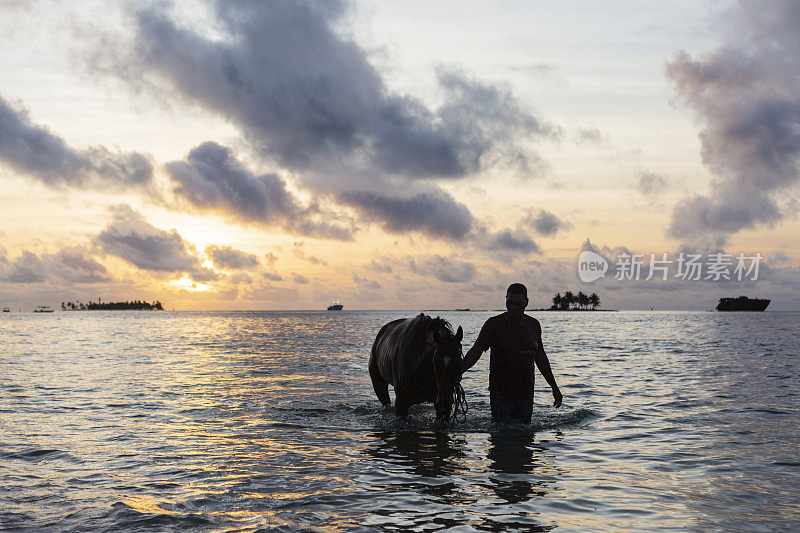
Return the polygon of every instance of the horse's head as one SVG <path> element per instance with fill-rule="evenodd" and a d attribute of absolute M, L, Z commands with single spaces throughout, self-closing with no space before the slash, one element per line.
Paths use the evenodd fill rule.
<path fill-rule="evenodd" d="M 434 350 L 433 359 L 434 376 L 437 392 L 435 403 L 436 415 L 436 424 L 438 428 L 443 428 L 451 418 L 456 396 L 460 391 L 460 381 L 464 369 L 461 342 L 463 338 L 463 329 L 459 326 L 456 334 L 452 334 L 448 327 L 434 330 L 429 337 Z"/>

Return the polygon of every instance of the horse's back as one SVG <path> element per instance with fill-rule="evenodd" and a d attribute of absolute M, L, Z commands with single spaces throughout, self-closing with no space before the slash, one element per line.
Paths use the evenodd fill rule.
<path fill-rule="evenodd" d="M 414 386 L 418 378 L 417 374 L 423 362 L 425 354 L 424 346 L 417 346 L 419 339 L 415 339 L 415 330 L 426 317 L 421 314 L 412 318 L 398 319 L 388 323 L 382 327 L 377 336 L 372 348 L 370 364 L 375 366 L 385 380 L 396 388 Z"/>
<path fill-rule="evenodd" d="M 410 319 L 402 318 L 389 322 L 382 327 L 376 337 L 371 350 L 370 367 L 375 367 L 386 381 L 392 385 L 396 385 L 397 379 L 395 370 L 396 364 L 400 356 L 399 352 L 401 344 L 400 340 L 400 335 L 405 331 L 405 327 Z"/>

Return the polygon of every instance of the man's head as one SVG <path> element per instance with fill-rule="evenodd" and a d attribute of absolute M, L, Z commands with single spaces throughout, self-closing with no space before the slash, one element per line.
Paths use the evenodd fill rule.
<path fill-rule="evenodd" d="M 527 289 L 522 283 L 513 283 L 508 287 L 506 295 L 506 307 L 510 314 L 519 316 L 523 314 L 528 304 Z"/>

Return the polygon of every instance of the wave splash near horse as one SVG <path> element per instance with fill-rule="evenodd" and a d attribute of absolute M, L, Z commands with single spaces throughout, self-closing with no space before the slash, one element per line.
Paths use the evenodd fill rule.
<path fill-rule="evenodd" d="M 369 364 L 369 371 L 375 393 L 385 407 L 391 404 L 388 387 L 391 383 L 395 391 L 395 413 L 401 417 L 407 417 L 409 406 L 420 403 L 434 403 L 436 412 L 436 428 L 441 429 L 453 424 L 460 414 L 465 418 L 467 405 L 460 379 L 464 369 L 462 348 L 463 330 L 460 325 L 454 334 L 451 325 L 441 317 L 433 318 L 424 314 L 411 318 L 398 319 L 384 325 L 378 333 L 372 346 Z"/>

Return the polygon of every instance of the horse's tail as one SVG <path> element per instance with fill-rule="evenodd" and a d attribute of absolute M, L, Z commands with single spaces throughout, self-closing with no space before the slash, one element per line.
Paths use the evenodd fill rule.
<path fill-rule="evenodd" d="M 384 325 L 372 345 L 369 364 L 369 372 L 375 393 L 382 405 L 387 406 L 391 404 L 391 401 L 388 390 L 388 383 L 381 374 L 378 364 L 378 356 L 377 351 L 380 338 L 386 328 Z"/>

